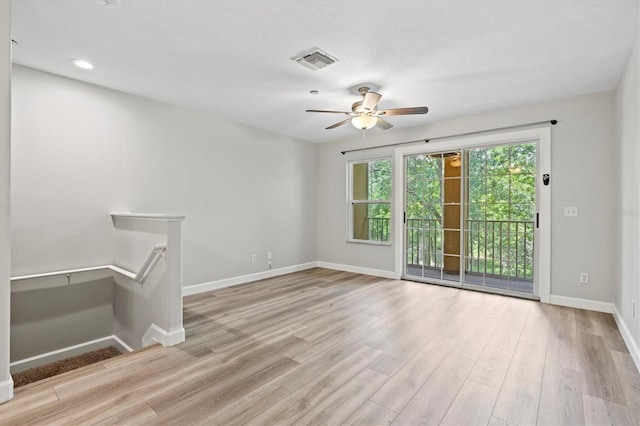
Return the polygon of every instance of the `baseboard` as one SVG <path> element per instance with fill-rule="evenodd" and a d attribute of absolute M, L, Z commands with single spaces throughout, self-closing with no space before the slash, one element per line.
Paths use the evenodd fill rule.
<path fill-rule="evenodd" d="M 308 263 L 300 264 L 246 275 L 199 284 L 183 287 L 182 292 L 183 296 L 193 295 L 228 287 L 274 277 L 313 268 L 318 267 L 318 262 L 310 262 Z"/>
<path fill-rule="evenodd" d="M 185 341 L 185 331 L 183 327 L 170 333 L 154 324 L 151 325 L 145 334 L 142 338 L 142 347 L 146 347 L 155 343 L 161 343 L 162 345 L 167 347 L 176 345 Z"/>
<path fill-rule="evenodd" d="M 611 303 L 604 302 L 587 299 L 576 298 L 556 295 L 551 295 L 549 300 L 550 304 L 595 311 L 607 313 L 614 313 L 614 305 Z"/>
<path fill-rule="evenodd" d="M 615 320 L 619 330 L 637 368 L 640 373 L 640 351 L 637 343 L 633 337 L 626 323 L 623 318 L 620 314 L 618 310 L 616 305 L 614 303 L 613 308 L 613 316 Z"/>
<path fill-rule="evenodd" d="M 43 365 L 67 358 L 107 347 L 113 345 L 122 352 L 129 352 L 133 350 L 116 336 L 112 335 L 75 345 L 16 361 L 10 363 L 10 368 L 11 374 L 13 374 Z"/>
<path fill-rule="evenodd" d="M 316 266 L 322 268 L 355 273 L 368 275 L 391 279 L 397 279 L 396 273 L 392 271 L 381 270 L 363 267 L 348 265 L 332 263 L 328 262 L 318 261 Z"/>
<path fill-rule="evenodd" d="M 115 335 L 111 336 L 110 336 L 113 340 L 112 345 L 116 347 L 119 351 L 124 353 L 128 352 L 132 352 L 135 350 L 125 343 L 125 342 Z"/>
<path fill-rule="evenodd" d="M 5 402 L 8 401 L 13 398 L 14 383 L 11 377 L 7 380 L 2 382 L 0 382 L 0 404 Z"/>

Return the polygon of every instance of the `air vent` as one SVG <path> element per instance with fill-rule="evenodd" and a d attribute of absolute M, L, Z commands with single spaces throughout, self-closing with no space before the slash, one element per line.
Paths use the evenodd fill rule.
<path fill-rule="evenodd" d="M 292 59 L 304 66 L 313 70 L 318 70 L 326 67 L 339 61 L 336 58 L 317 48 L 314 48 L 309 51 L 298 55 Z"/>

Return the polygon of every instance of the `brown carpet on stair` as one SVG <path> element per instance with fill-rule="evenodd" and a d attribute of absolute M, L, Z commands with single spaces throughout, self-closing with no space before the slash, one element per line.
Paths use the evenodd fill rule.
<path fill-rule="evenodd" d="M 50 377 L 57 375 L 88 365 L 93 364 L 122 354 L 117 348 L 113 346 L 108 347 L 75 356 L 20 372 L 12 375 L 14 382 L 14 387 L 18 387 Z"/>

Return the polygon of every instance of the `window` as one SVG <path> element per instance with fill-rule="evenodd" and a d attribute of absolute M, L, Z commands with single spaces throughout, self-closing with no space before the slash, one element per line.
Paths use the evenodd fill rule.
<path fill-rule="evenodd" d="M 354 242 L 390 243 L 390 218 L 391 204 L 392 170 L 391 159 L 374 160 L 354 162 L 349 163 L 349 220 L 350 226 L 348 240 Z"/>

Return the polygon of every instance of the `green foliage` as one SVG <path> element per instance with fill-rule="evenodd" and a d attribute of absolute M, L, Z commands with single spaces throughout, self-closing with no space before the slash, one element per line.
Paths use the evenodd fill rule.
<path fill-rule="evenodd" d="M 390 200 L 392 192 L 392 169 L 391 160 L 378 160 L 376 161 L 372 161 L 368 163 L 368 180 L 367 184 L 368 188 L 368 200 Z"/>
<path fill-rule="evenodd" d="M 391 160 L 377 160 L 368 163 L 368 171 L 367 188 L 368 200 L 391 200 L 392 188 L 392 167 Z M 376 203 L 368 205 L 367 218 L 390 218 L 390 207 L 389 203 Z M 375 221 L 370 226 L 378 228 L 371 231 L 374 236 L 384 234 L 382 227 L 383 225 L 376 226 L 381 221 Z M 386 234 L 388 235 L 388 226 L 384 225 L 387 230 Z"/>
<path fill-rule="evenodd" d="M 449 204 L 466 210 L 467 216 L 465 237 L 467 256 L 467 270 L 493 274 L 531 278 L 533 271 L 533 220 L 535 212 L 535 193 L 536 147 L 533 142 L 516 145 L 478 148 L 465 151 L 462 165 L 466 172 L 465 191 L 467 200 L 462 204 Z M 407 262 L 440 268 L 443 252 L 443 216 L 442 205 L 444 182 L 444 155 L 418 155 L 406 158 L 406 209 L 408 222 L 407 231 Z"/>

